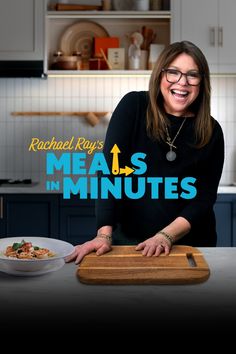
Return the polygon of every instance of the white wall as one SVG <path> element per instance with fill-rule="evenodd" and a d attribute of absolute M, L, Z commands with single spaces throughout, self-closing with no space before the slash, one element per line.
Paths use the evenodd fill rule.
<path fill-rule="evenodd" d="M 45 152 L 29 152 L 28 147 L 32 137 L 38 137 L 44 140 L 51 139 L 54 135 L 57 139 L 64 140 L 69 139 L 72 135 L 76 137 L 84 137 L 91 140 L 104 139 L 108 121 L 105 117 L 94 127 L 89 126 L 84 118 L 67 116 L 63 117 L 54 116 L 50 117 L 12 117 L 11 112 L 18 111 L 112 111 L 122 96 L 132 90 L 146 90 L 148 86 L 148 78 L 48 78 L 47 80 L 37 79 L 0 79 L 0 178 L 30 178 L 42 182 L 45 178 Z M 213 93 L 212 98 L 212 114 L 220 123 L 224 131 L 226 144 L 226 160 L 221 184 L 229 184 L 236 181 L 236 144 L 234 137 L 236 130 L 236 78 L 212 78 Z"/>

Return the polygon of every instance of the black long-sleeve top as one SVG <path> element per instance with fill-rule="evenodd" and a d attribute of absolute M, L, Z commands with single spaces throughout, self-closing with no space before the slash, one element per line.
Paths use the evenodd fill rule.
<path fill-rule="evenodd" d="M 131 92 L 125 95 L 117 106 L 113 114 L 108 128 L 104 146 L 104 155 L 111 170 L 112 156 L 110 152 L 115 143 L 120 148 L 119 160 L 120 166 L 132 166 L 130 161 L 131 155 L 137 152 L 142 152 L 146 154 L 145 161 L 147 165 L 146 177 L 178 177 L 179 181 L 186 177 L 192 177 L 196 178 L 195 186 L 198 194 L 192 199 L 164 199 L 164 183 L 160 185 L 159 198 L 151 199 L 150 184 L 146 189 L 145 195 L 139 199 L 130 199 L 124 196 L 121 201 L 112 197 L 106 200 L 98 199 L 96 207 L 97 228 L 107 225 L 112 225 L 114 229 L 118 223 L 128 239 L 142 241 L 152 236 L 173 221 L 176 217 L 181 216 L 188 220 L 191 225 L 191 231 L 178 242 L 194 246 L 214 246 L 216 242 L 216 235 L 215 218 L 213 208 L 217 195 L 217 190 L 222 171 L 224 159 L 224 140 L 222 130 L 218 122 L 214 120 L 213 134 L 208 144 L 201 148 L 194 147 L 195 136 L 194 129 L 194 117 L 188 117 L 175 141 L 177 157 L 171 162 L 166 159 L 166 153 L 170 150 L 167 143 L 149 139 L 146 129 L 146 113 L 148 102 L 148 92 Z M 169 133 L 172 140 L 183 121 L 184 117 L 178 117 L 167 114 L 170 124 Z M 138 176 L 132 175 L 134 190 Z M 177 192 L 181 193 L 180 185 Z"/>

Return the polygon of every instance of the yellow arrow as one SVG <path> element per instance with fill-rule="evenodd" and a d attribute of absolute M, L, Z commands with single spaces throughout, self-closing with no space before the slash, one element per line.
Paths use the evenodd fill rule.
<path fill-rule="evenodd" d="M 119 166 L 118 153 L 120 153 L 120 151 L 117 145 L 115 144 L 111 150 L 110 152 L 113 154 L 112 165 L 112 174 L 116 175 L 119 174 Z"/>
<path fill-rule="evenodd" d="M 119 174 L 125 174 L 127 176 L 135 171 L 135 170 L 127 166 L 124 167 L 126 168 L 120 168 L 120 170 Z"/>

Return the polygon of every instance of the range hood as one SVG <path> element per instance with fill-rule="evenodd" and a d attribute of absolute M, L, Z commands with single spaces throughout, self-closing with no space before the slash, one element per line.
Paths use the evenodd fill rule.
<path fill-rule="evenodd" d="M 16 61 L 15 60 L 11 61 L 7 60 L 8 61 L 2 61 L 1 59 L 0 64 L 0 77 L 9 78 L 21 78 L 40 77 L 44 77 L 44 71 L 43 60 L 35 61 L 37 60 L 32 60 L 28 61 L 24 60 Z"/>

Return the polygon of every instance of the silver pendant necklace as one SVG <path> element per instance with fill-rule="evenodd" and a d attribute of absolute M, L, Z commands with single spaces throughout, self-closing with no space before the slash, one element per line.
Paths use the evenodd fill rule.
<path fill-rule="evenodd" d="M 166 159 L 169 161 L 174 161 L 176 159 L 177 155 L 175 151 L 173 151 L 173 148 L 177 149 L 177 148 L 174 144 L 174 142 L 179 134 L 187 118 L 187 116 L 183 121 L 175 136 L 171 142 L 171 140 L 167 126 L 165 126 L 167 135 L 167 139 L 166 143 L 168 144 L 170 149 L 166 154 Z"/>

